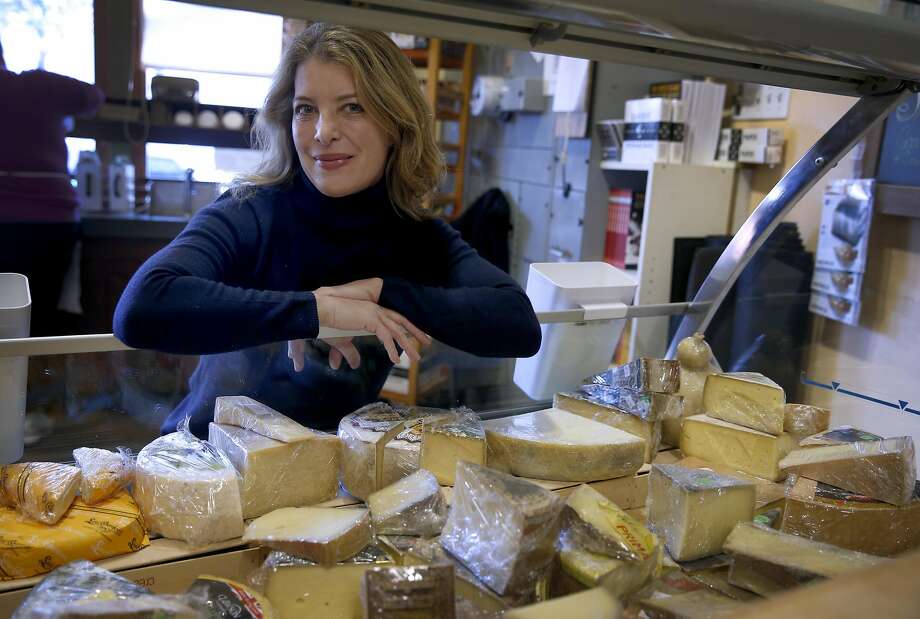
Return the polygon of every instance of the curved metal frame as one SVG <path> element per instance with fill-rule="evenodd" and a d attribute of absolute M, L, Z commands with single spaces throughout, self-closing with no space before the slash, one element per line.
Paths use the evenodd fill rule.
<path fill-rule="evenodd" d="M 667 351 L 667 358 L 675 358 L 677 343 L 696 332 L 704 332 L 738 277 L 772 232 L 803 195 L 809 190 L 879 121 L 886 117 L 911 91 L 902 87 L 897 93 L 862 97 L 795 163 L 752 213 L 732 239 L 702 284 L 690 307 L 706 304 L 706 311 L 700 312 L 689 311 L 684 317 Z"/>

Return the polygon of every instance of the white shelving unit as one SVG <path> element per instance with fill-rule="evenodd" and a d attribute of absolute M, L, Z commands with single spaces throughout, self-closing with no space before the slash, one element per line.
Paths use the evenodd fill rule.
<path fill-rule="evenodd" d="M 729 233 L 735 171 L 734 166 L 655 163 L 651 164 L 626 164 L 614 161 L 601 162 L 609 186 L 645 190 L 645 199 L 642 230 L 642 240 L 637 271 L 638 286 L 635 304 L 642 305 L 670 302 L 670 297 L 675 237 L 696 237 Z M 629 349 L 630 358 L 641 356 L 663 357 L 667 349 L 668 317 L 634 319 Z"/>

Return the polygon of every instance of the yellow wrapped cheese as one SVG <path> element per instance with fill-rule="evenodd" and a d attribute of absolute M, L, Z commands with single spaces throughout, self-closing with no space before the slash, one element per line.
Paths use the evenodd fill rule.
<path fill-rule="evenodd" d="M 57 567 L 79 559 L 98 560 L 138 550 L 150 544 L 137 505 L 127 492 L 122 491 L 111 498 L 93 506 L 86 505 L 82 500 L 76 499 L 67 514 L 55 525 L 46 525 L 26 518 L 11 508 L 0 507 L 0 581 L 29 577 L 49 572 Z"/>
<path fill-rule="evenodd" d="M 5 496 L 1 505 L 18 508 L 21 513 L 35 520 L 51 525 L 59 521 L 70 507 L 80 487 L 81 477 L 80 470 L 73 466 L 63 464 L 46 462 L 31 462 L 7 465 L 0 467 L 0 490 Z"/>

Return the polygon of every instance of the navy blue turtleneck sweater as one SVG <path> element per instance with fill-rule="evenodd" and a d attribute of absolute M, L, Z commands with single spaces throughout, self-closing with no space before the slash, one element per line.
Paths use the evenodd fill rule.
<path fill-rule="evenodd" d="M 248 395 L 314 428 L 334 429 L 342 416 L 376 399 L 392 365 L 376 337 L 355 339 L 363 360 L 358 370 L 328 368 L 328 346 L 316 339 L 308 344 L 304 370 L 296 374 L 286 353 L 286 340 L 315 338 L 319 327 L 313 290 L 371 277 L 383 278 L 380 305 L 397 311 L 435 339 L 472 354 L 491 357 L 528 357 L 538 351 L 542 336 L 532 306 L 521 288 L 505 273 L 484 260 L 442 220 L 414 221 L 398 214 L 389 201 L 384 182 L 345 198 L 329 198 L 318 191 L 301 171 L 289 185 L 259 189 L 242 201 L 227 194 L 195 215 L 176 240 L 149 259 L 131 279 L 117 306 L 113 323 L 116 336 L 129 346 L 203 356 L 190 380 L 190 392 L 164 422 L 162 432 L 170 432 L 188 415 L 194 434 L 205 437 L 217 395 Z"/>

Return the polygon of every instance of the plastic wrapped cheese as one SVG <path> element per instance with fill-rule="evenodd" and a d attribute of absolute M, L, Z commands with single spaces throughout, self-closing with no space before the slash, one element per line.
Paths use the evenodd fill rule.
<path fill-rule="evenodd" d="M 645 459 L 645 443 L 641 438 L 619 429 L 558 409 L 553 408 L 484 422 L 489 450 L 489 466 L 519 476 L 550 480 L 569 481 L 594 481 L 631 475 L 640 469 Z"/>
<path fill-rule="evenodd" d="M 45 462 L 32 462 L 28 463 L 13 464 L 0 467 L 0 491 L 4 496 L 3 504 L 14 507 L 25 516 L 46 524 L 54 524 L 62 518 L 73 503 L 80 486 L 81 474 L 79 469 L 69 465 Z"/>
<path fill-rule="evenodd" d="M 463 460 L 480 464 L 486 464 L 486 440 L 482 422 L 474 412 L 465 408 L 459 408 L 442 415 L 437 415 L 426 418 L 423 423 L 420 462 L 420 466 L 432 472 L 440 484 L 453 485 L 457 462 Z"/>
<path fill-rule="evenodd" d="M 30 577 L 45 573 L 57 567 L 79 559 L 98 560 L 139 550 L 150 543 L 137 505 L 127 491 L 121 492 L 90 507 L 78 498 L 64 517 L 54 525 L 47 525 L 25 518 L 11 508 L 0 508 L 0 580 Z"/>
<path fill-rule="evenodd" d="M 782 470 L 853 492 L 896 505 L 903 506 L 911 501 L 916 480 L 916 460 L 913 439 L 909 436 L 875 441 L 864 441 L 792 451 L 779 463 Z"/>
<path fill-rule="evenodd" d="M 434 565 L 430 566 L 377 567 L 364 572 L 361 595 L 365 610 L 364 617 L 368 619 L 393 619 L 417 617 L 452 619 L 455 615 L 454 582 L 454 570 L 452 565 Z"/>
<path fill-rule="evenodd" d="M 804 438 L 799 441 L 799 447 L 814 447 L 845 444 L 849 443 L 867 441 L 877 441 L 885 439 L 883 437 L 849 425 L 844 425 L 820 432 Z"/>
<path fill-rule="evenodd" d="M 193 605 L 203 613 L 205 619 L 279 619 L 267 598 L 247 585 L 239 582 L 208 575 L 199 575 L 186 592 L 186 596 Z"/>
<path fill-rule="evenodd" d="M 94 448 L 78 448 L 73 451 L 75 462 L 81 471 L 82 477 L 80 488 L 80 496 L 85 503 L 92 504 L 99 502 L 130 486 L 133 481 L 135 464 L 130 452 L 125 448 L 119 448 L 115 452 L 107 450 Z"/>
<path fill-rule="evenodd" d="M 785 420 L 785 392 L 779 385 L 763 375 L 755 372 L 733 372 L 707 376 L 703 394 L 703 404 L 706 414 L 714 418 L 745 427 L 774 435 L 780 435 L 783 431 Z"/>
<path fill-rule="evenodd" d="M 242 536 L 243 520 L 238 476 L 231 462 L 209 443 L 199 440 L 185 430 L 160 437 L 143 448 L 138 455 L 135 474 L 134 495 L 150 530 L 168 538 L 182 540 L 194 547 Z"/>
<path fill-rule="evenodd" d="M 679 390 L 680 382 L 680 369 L 677 361 L 642 357 L 610 369 L 592 378 L 592 382 L 613 387 L 619 387 L 641 392 L 675 393 Z"/>
<path fill-rule="evenodd" d="M 13 619 L 60 619 L 82 617 L 168 617 L 178 619 L 191 619 L 201 616 L 182 597 L 153 595 L 148 589 L 120 576 L 96 566 L 90 561 L 83 560 L 70 563 L 56 569 L 31 590 L 28 596 L 13 615 Z"/>
<path fill-rule="evenodd" d="M 607 385 L 594 383 L 587 383 L 580 386 L 577 392 L 580 396 L 598 404 L 610 406 L 644 420 L 653 421 L 658 421 L 681 416 L 683 408 L 683 397 L 676 394 L 670 394 L 638 391 L 620 387 L 612 387 Z"/>
<path fill-rule="evenodd" d="M 499 594 L 528 589 L 549 565 L 554 553 L 553 545 L 559 530 L 562 499 L 553 493 L 527 481 L 472 463 L 458 462 L 450 514 L 440 539 L 442 546 L 460 561 L 484 583 Z"/>
<path fill-rule="evenodd" d="M 215 423 L 239 427 L 281 442 L 292 442 L 311 438 L 316 432 L 305 427 L 275 410 L 251 398 L 244 396 L 222 396 L 216 398 L 214 419 Z"/>
<path fill-rule="evenodd" d="M 279 509 L 253 520 L 247 526 L 242 540 L 255 543 L 322 564 L 332 564 L 346 560 L 356 555 L 371 542 L 373 533 L 368 510 L 361 508 L 339 508 L 303 507 Z"/>
<path fill-rule="evenodd" d="M 828 429 L 830 421 L 830 409 L 804 404 L 786 403 L 784 410 L 784 431 L 796 435 L 813 435 Z"/>
<path fill-rule="evenodd" d="M 236 426 L 210 423 L 208 440 L 231 461 L 241 478 L 242 515 L 244 519 L 257 517 L 279 508 L 311 505 L 332 499 L 337 495 L 341 442 L 336 436 L 310 430 L 304 437 L 288 442 L 282 442 Z"/>
<path fill-rule="evenodd" d="M 420 469 L 414 473 L 370 495 L 367 502 L 376 534 L 434 536 L 439 534 L 446 520 L 447 506 L 436 477 L 426 469 Z"/>
<path fill-rule="evenodd" d="M 755 496 L 754 484 L 746 481 L 702 469 L 690 469 L 675 465 L 656 464 L 651 467 L 648 482 L 647 516 L 649 526 L 662 538 L 669 553 L 676 561 L 687 561 L 718 554 L 725 539 L 738 522 L 750 521 L 753 516 Z"/>

